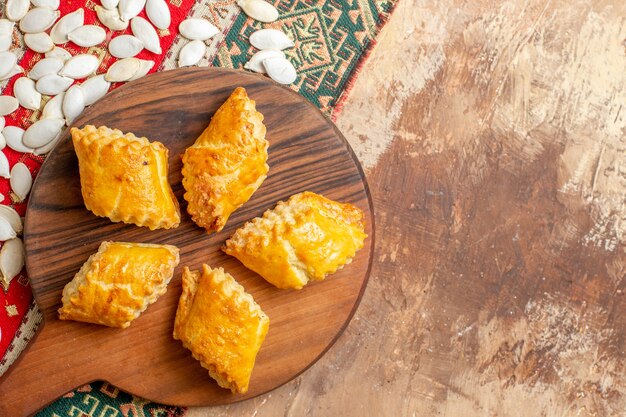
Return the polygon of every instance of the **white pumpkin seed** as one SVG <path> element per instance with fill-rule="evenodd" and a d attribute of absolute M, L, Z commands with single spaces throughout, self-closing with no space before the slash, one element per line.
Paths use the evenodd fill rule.
<path fill-rule="evenodd" d="M 165 0 L 147 0 L 146 7 L 146 12 L 149 19 L 152 24 L 159 29 L 163 30 L 168 29 L 171 23 L 171 14 L 168 6 Z"/>
<path fill-rule="evenodd" d="M 53 57 L 51 58 L 45 58 L 41 60 L 36 63 L 28 74 L 29 78 L 36 81 L 46 75 L 52 74 L 56 74 L 60 71 L 64 64 L 62 60 L 58 58 Z"/>
<path fill-rule="evenodd" d="M 5 126 L 5 118 L 2 116 L 0 116 L 0 131 L 2 131 L 2 130 Z"/>
<path fill-rule="evenodd" d="M 30 0 L 7 0 L 6 5 L 5 14 L 8 19 L 15 22 L 21 20 L 27 13 L 30 6 Z"/>
<path fill-rule="evenodd" d="M 92 74 L 97 70 L 100 63 L 98 58 L 96 56 L 88 54 L 80 54 L 73 57 L 65 63 L 63 68 L 59 71 L 58 75 L 76 79 L 82 79 Z"/>
<path fill-rule="evenodd" d="M 144 48 L 156 54 L 161 54 L 162 52 L 159 36 L 156 31 L 156 30 L 148 21 L 141 17 L 137 16 L 131 20 L 131 27 L 133 35 L 139 39 L 143 44 Z"/>
<path fill-rule="evenodd" d="M 32 178 L 31 174 L 26 165 L 20 162 L 20 163 L 15 164 L 11 170 L 10 184 L 13 192 L 16 196 L 19 202 L 25 200 L 29 193 L 32 186 Z"/>
<path fill-rule="evenodd" d="M 68 34 L 84 24 L 84 10 L 81 8 L 75 11 L 64 16 L 55 24 L 50 33 L 51 38 L 55 44 L 63 44 L 68 42 Z"/>
<path fill-rule="evenodd" d="M 118 7 L 121 19 L 125 21 L 129 21 L 140 13 L 144 8 L 146 4 L 146 0 L 120 0 Z"/>
<path fill-rule="evenodd" d="M 0 271 L 2 284 L 5 291 L 9 288 L 10 284 L 14 278 L 20 274 L 24 266 L 25 256 L 25 252 L 22 240 L 18 238 L 14 238 L 5 242 L 0 251 Z"/>
<path fill-rule="evenodd" d="M 15 22 L 13 22 L 7 19 L 0 19 L 0 35 L 12 35 L 15 24 Z"/>
<path fill-rule="evenodd" d="M 18 65 L 15 65 L 9 72 L 9 73 L 2 77 L 0 77 L 0 80 L 4 81 L 5 80 L 9 79 L 18 74 L 20 74 L 24 73 L 24 71 L 22 67 Z"/>
<path fill-rule="evenodd" d="M 10 114 L 17 110 L 19 106 L 19 101 L 15 97 L 7 95 L 0 95 L 0 116 L 5 116 Z"/>
<path fill-rule="evenodd" d="M 2 79 L 9 75 L 14 68 L 17 63 L 17 56 L 12 52 L 4 51 L 6 52 L 0 52 L 0 79 Z"/>
<path fill-rule="evenodd" d="M 63 112 L 65 116 L 68 127 L 83 111 L 85 107 L 84 95 L 83 94 L 80 85 L 74 85 L 68 89 L 65 95 L 63 102 Z"/>
<path fill-rule="evenodd" d="M 250 43 L 256 48 L 262 50 L 268 49 L 281 50 L 293 47 L 294 43 L 287 36 L 284 32 L 276 29 L 264 29 L 254 32 L 249 39 Z"/>
<path fill-rule="evenodd" d="M 10 206 L 4 205 L 0 205 L 0 218 L 4 218 L 11 226 L 16 233 L 17 234 L 21 234 L 23 230 L 23 223 L 21 218 L 17 212 Z"/>
<path fill-rule="evenodd" d="M 119 0 L 101 0 L 101 3 L 103 7 L 109 10 L 112 10 L 117 8 L 119 3 Z"/>
<path fill-rule="evenodd" d="M 8 51 L 11 48 L 13 41 L 12 35 L 0 35 L 0 52 L 4 51 Z"/>
<path fill-rule="evenodd" d="M 105 79 L 110 82 L 122 82 L 129 81 L 138 71 L 141 67 L 141 60 L 134 58 L 127 58 L 116 62 L 109 68 L 105 76 Z"/>
<path fill-rule="evenodd" d="M 106 81 L 105 75 L 98 75 L 90 78 L 81 84 L 81 88 L 84 98 L 84 103 L 86 107 L 94 103 L 105 95 L 108 91 L 110 87 L 110 82 Z"/>
<path fill-rule="evenodd" d="M 207 20 L 200 18 L 190 18 L 180 22 L 179 29 L 181 35 L 190 40 L 197 40 L 206 41 L 218 33 L 219 33 L 219 29 Z"/>
<path fill-rule="evenodd" d="M 6 178 L 10 178 L 10 171 L 9 162 L 6 156 L 3 152 L 0 152 L 0 177 Z"/>
<path fill-rule="evenodd" d="M 100 44 L 105 41 L 106 37 L 106 31 L 99 26 L 93 25 L 86 25 L 78 28 L 68 34 L 68 39 L 73 42 L 79 46 L 84 47 L 92 47 Z"/>
<path fill-rule="evenodd" d="M 42 112 L 41 119 L 64 119 L 64 115 L 62 109 L 62 105 L 65 93 L 61 91 L 61 93 L 51 98 L 46 104 Z"/>
<path fill-rule="evenodd" d="M 43 77 L 37 81 L 36 86 L 37 91 L 43 94 L 51 96 L 55 96 L 65 91 L 73 84 L 74 80 L 70 78 L 61 76 L 57 74 L 50 74 Z"/>
<path fill-rule="evenodd" d="M 48 96 L 55 97 L 64 93 L 74 82 L 74 80 L 68 77 L 59 76 L 58 74 L 50 74 L 41 78 L 36 84 L 36 89 L 41 93 Z"/>
<path fill-rule="evenodd" d="M 45 53 L 51 51 L 55 46 L 50 37 L 47 33 L 43 32 L 39 33 L 28 33 L 24 35 L 24 42 L 29 48 L 35 52 L 41 53 Z"/>
<path fill-rule="evenodd" d="M 5 219 L 1 217 L 0 218 L 0 240 L 3 241 L 8 241 L 8 240 L 16 238 L 17 234 L 9 222 Z M 4 249 L 4 244 L 3 247 Z"/>
<path fill-rule="evenodd" d="M 24 33 L 38 33 L 43 32 L 52 27 L 55 21 L 59 18 L 60 14 L 59 10 L 53 10 L 46 7 L 36 7 L 28 12 L 19 22 L 19 28 Z"/>
<path fill-rule="evenodd" d="M 60 47 L 56 47 L 51 51 L 46 53 L 45 56 L 47 58 L 57 58 L 64 62 L 65 62 L 71 58 L 71 54 L 67 51 L 64 49 Z"/>
<path fill-rule="evenodd" d="M 273 22 L 277 20 L 279 15 L 278 10 L 274 6 L 267 2 L 263 0 L 237 0 L 237 3 L 243 10 L 248 16 L 258 21 L 268 23 Z"/>
<path fill-rule="evenodd" d="M 134 36 L 130 35 L 121 35 L 111 40 L 108 47 L 109 51 L 114 57 L 123 59 L 136 56 L 143 49 L 143 45 L 142 41 Z"/>
<path fill-rule="evenodd" d="M 6 139 L 5 139 L 3 134 L 0 131 L 0 150 L 4 149 L 6 146 Z M 0 200 L 1 202 L 1 198 Z"/>
<path fill-rule="evenodd" d="M 276 57 L 285 58 L 285 54 L 281 51 L 266 49 L 268 50 L 262 50 L 257 52 L 251 57 L 249 61 L 244 64 L 244 68 L 258 73 L 267 73 L 263 64 L 263 60 Z"/>
<path fill-rule="evenodd" d="M 32 152 L 32 149 L 27 147 L 22 143 L 22 139 L 24 134 L 24 130 L 18 127 L 14 126 L 6 126 L 2 131 L 2 133 L 5 138 L 8 147 L 18 152 L 27 153 Z"/>
<path fill-rule="evenodd" d="M 13 41 L 13 30 L 15 23 L 10 21 L 7 19 L 0 19 L 0 51 L 8 51 L 12 45 Z"/>
<path fill-rule="evenodd" d="M 263 63 L 269 77 L 275 81 L 281 84 L 290 84 L 294 82 L 297 78 L 297 73 L 295 67 L 287 59 L 279 57 L 269 58 L 264 60 Z"/>
<path fill-rule="evenodd" d="M 36 7 L 46 7 L 51 9 L 56 10 L 58 9 L 60 4 L 60 0 L 30 0 L 32 4 Z"/>
<path fill-rule="evenodd" d="M 27 109 L 36 110 L 40 109 L 42 97 L 40 93 L 36 90 L 34 81 L 26 77 L 22 77 L 17 79 L 14 85 L 14 92 L 15 96 L 19 101 L 21 106 Z"/>
<path fill-rule="evenodd" d="M 43 155 L 49 153 L 57 144 L 60 140 L 62 136 L 62 132 L 60 132 L 58 136 L 49 143 L 43 147 L 37 148 L 33 150 L 33 154 L 38 155 Z"/>
<path fill-rule="evenodd" d="M 95 9 L 98 18 L 101 23 L 108 28 L 113 31 L 123 31 L 127 29 L 129 22 L 121 20 L 119 13 L 117 8 L 110 10 L 100 6 L 96 6 Z"/>
<path fill-rule="evenodd" d="M 203 41 L 199 40 L 195 40 L 188 43 L 180 50 L 178 63 L 178 67 L 192 66 L 195 65 L 202 59 L 206 52 L 206 45 Z"/>
<path fill-rule="evenodd" d="M 65 120 L 61 119 L 41 119 L 30 126 L 25 132 L 22 141 L 25 146 L 33 148 L 39 148 L 44 146 L 57 137 L 61 132 L 65 124 Z"/>
<path fill-rule="evenodd" d="M 155 63 L 153 61 L 145 60 L 139 60 L 140 62 L 140 66 L 136 73 L 127 81 L 133 81 L 142 77 L 146 75 L 151 70 Z"/>

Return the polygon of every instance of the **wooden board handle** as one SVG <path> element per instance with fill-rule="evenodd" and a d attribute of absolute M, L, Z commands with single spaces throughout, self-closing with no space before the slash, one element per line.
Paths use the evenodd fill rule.
<path fill-rule="evenodd" d="M 46 405 L 75 387 L 77 380 L 86 383 L 94 379 L 89 375 L 81 375 L 82 369 L 78 359 L 73 360 L 71 355 L 65 355 L 53 346 L 55 339 L 66 336 L 63 323 L 55 320 L 50 323 L 44 323 L 39 330 L 34 339 L 16 361 L 0 379 L 0 416 L 7 417 L 24 417 L 32 415 Z"/>

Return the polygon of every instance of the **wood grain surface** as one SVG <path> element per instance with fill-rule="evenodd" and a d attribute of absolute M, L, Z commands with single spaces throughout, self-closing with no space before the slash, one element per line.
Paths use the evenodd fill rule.
<path fill-rule="evenodd" d="M 285 386 L 247 402 L 219 407 L 190 409 L 189 417 L 273 416 L 418 417 L 623 417 L 626 409 L 626 4 L 623 0 L 547 0 L 461 1 L 400 0 L 336 121 L 366 169 L 376 211 L 377 244 L 371 278 L 357 313 L 338 343 L 308 371 Z"/>
<path fill-rule="evenodd" d="M 20 416 L 29 414 L 71 389 L 93 380 L 102 379 L 140 396 L 168 404 L 187 405 L 225 404 L 256 396 L 283 384 L 305 370 L 332 345 L 351 317 L 367 281 L 373 246 L 373 219 L 367 187 L 359 165 L 343 137 L 326 118 L 300 96 L 262 77 L 237 71 L 212 69 L 187 69 L 156 74 L 116 90 L 84 113 L 75 125 L 106 125 L 163 142 L 170 150 L 169 180 L 181 205 L 182 223 L 177 229 L 153 231 L 96 217 L 83 208 L 77 162 L 67 131 L 61 143 L 48 157 L 32 190 L 25 225 L 25 239 L 28 271 L 36 300 L 44 315 L 44 324 L 34 342 L 0 381 L 0 397 L 13 399 L 0 405 L 0 416 Z M 318 192 L 332 199 L 354 203 L 366 213 L 368 240 L 351 264 L 323 282 L 311 284 L 300 291 L 278 290 L 218 249 L 237 227 L 292 195 L 303 190 Z M 181 182 L 181 155 L 207 125 L 211 116 L 237 86 L 244 86 L 266 120 L 270 171 L 266 181 L 247 203 L 231 217 L 223 232 L 209 235 L 194 225 L 187 214 Z M 218 386 L 171 334 L 180 290 L 180 275 L 183 265 L 198 269 L 202 263 L 226 268 L 252 295 L 271 319 L 269 332 L 258 358 L 247 395 L 234 395 Z M 173 244 L 181 248 L 181 261 L 167 292 L 127 329 L 114 329 L 83 323 L 57 320 L 63 287 L 104 240 Z"/>

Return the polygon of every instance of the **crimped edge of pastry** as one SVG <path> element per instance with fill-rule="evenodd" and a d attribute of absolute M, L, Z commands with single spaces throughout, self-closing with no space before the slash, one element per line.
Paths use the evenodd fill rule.
<path fill-rule="evenodd" d="M 148 146 L 154 148 L 154 150 L 159 151 L 163 149 L 167 149 L 161 142 L 155 141 L 150 141 L 145 137 L 138 137 L 132 132 L 125 133 L 118 129 L 109 128 L 105 126 L 101 126 L 97 128 L 93 125 L 86 125 L 81 129 L 74 127 L 71 130 L 72 137 L 74 141 L 78 141 L 85 142 L 87 145 L 97 140 L 103 146 L 118 142 L 126 144 L 128 142 L 139 147 Z"/>
<path fill-rule="evenodd" d="M 183 284 L 183 289 L 177 310 L 173 335 L 174 339 L 181 341 L 184 347 L 190 351 L 195 359 L 208 371 L 210 376 L 215 379 L 219 386 L 226 389 L 230 389 L 234 393 L 243 393 L 247 392 L 247 387 L 243 389 L 224 372 L 219 370 L 215 365 L 204 361 L 185 341 L 179 337 L 178 330 L 179 326 L 184 326 L 188 314 L 193 304 L 202 273 L 208 274 L 212 273 L 216 280 L 216 284 L 222 288 L 223 292 L 226 297 L 236 297 L 238 303 L 248 306 L 248 310 L 253 316 L 257 315 L 262 322 L 266 322 L 269 326 L 269 317 L 263 312 L 261 308 L 237 281 L 220 267 L 214 269 L 203 263 L 201 271 L 191 271 L 188 267 L 184 267 L 182 278 Z M 261 337 L 263 326 L 259 324 L 258 329 L 257 338 Z"/>
<path fill-rule="evenodd" d="M 103 241 L 99 247 L 97 252 L 91 255 L 83 264 L 72 280 L 65 285 L 62 294 L 62 307 L 58 309 L 59 318 L 62 320 L 77 320 L 65 312 L 65 306 L 72 304 L 71 298 L 78 293 L 78 289 L 86 283 L 87 276 L 87 272 L 95 262 L 99 261 L 110 245 L 115 244 L 155 248 L 164 248 L 169 250 L 175 257 L 169 262 L 167 266 L 172 269 L 172 273 L 165 280 L 162 291 L 155 292 L 150 296 L 144 297 L 144 308 L 140 311 L 134 313 L 132 319 L 122 324 L 119 328 L 126 328 L 130 326 L 131 322 L 138 318 L 145 310 L 161 296 L 167 292 L 167 287 L 173 276 L 174 269 L 178 264 L 180 260 L 179 255 L 179 250 L 176 246 L 168 245 L 140 243 Z M 96 324 L 107 325 L 104 321 L 87 321 Z M 82 322 L 87 320 L 78 320 Z"/>

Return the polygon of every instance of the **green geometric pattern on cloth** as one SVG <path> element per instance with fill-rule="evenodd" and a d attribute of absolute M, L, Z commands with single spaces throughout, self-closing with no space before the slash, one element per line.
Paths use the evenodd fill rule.
<path fill-rule="evenodd" d="M 388 18 L 397 0 L 328 0 L 324 1 L 308 0 L 269 1 L 276 5 L 280 12 L 279 21 L 269 25 L 251 21 L 244 13 L 239 14 L 218 51 L 212 65 L 217 67 L 242 68 L 245 63 L 256 51 L 249 43 L 248 38 L 254 31 L 269 27 L 282 28 L 296 44 L 295 48 L 283 51 L 297 70 L 298 77 L 291 87 L 310 101 L 329 117 L 336 115 L 359 70 L 380 29 Z M 177 417 L 186 415 L 186 409 L 156 404 L 124 392 L 105 382 L 94 382 L 69 393 L 38 413 L 37 417 Z"/>
<path fill-rule="evenodd" d="M 297 70 L 298 77 L 291 87 L 297 91 L 328 115 L 332 115 L 338 110 L 337 106 L 349 88 L 352 78 L 357 75 L 358 68 L 383 24 L 387 19 L 397 0 L 341 0 L 319 1 L 294 0 L 284 1 L 279 0 L 273 2 L 280 12 L 279 20 L 270 25 L 251 21 L 243 12 L 237 18 L 220 48 L 213 62 L 214 67 L 242 68 L 245 63 L 257 50 L 248 42 L 249 36 L 257 30 L 270 27 L 281 28 L 293 40 L 296 46 L 283 51 Z"/>
<path fill-rule="evenodd" d="M 155 404 L 124 392 L 106 382 L 96 382 L 82 387 L 66 395 L 34 416 L 39 417 L 177 417 L 184 416 L 185 410 L 181 408 Z"/>

